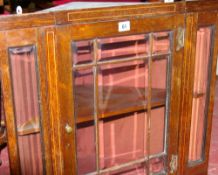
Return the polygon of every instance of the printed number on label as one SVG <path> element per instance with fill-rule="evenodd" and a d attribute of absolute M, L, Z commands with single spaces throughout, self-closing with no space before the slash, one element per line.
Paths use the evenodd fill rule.
<path fill-rule="evenodd" d="M 118 25 L 118 31 L 121 32 L 130 31 L 130 21 L 122 21 L 124 22 L 119 22 Z"/>
<path fill-rule="evenodd" d="M 165 4 L 166 3 L 174 2 L 174 0 L 164 0 Z"/>

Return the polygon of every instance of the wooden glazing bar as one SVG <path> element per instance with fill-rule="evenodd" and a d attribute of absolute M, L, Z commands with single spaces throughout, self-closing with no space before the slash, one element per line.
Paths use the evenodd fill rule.
<path fill-rule="evenodd" d="M 99 65 L 112 64 L 123 63 L 133 61 L 139 60 L 143 60 L 148 58 L 148 56 L 143 56 L 139 57 L 133 57 L 127 58 L 116 60 L 102 61 L 98 61 L 98 59 L 96 63 L 82 64 L 78 64 L 73 66 L 74 69 L 83 69 L 85 68 L 94 66 Z"/>
<path fill-rule="evenodd" d="M 148 161 L 148 158 L 146 157 L 144 157 L 136 160 L 121 164 L 121 165 L 114 166 L 103 170 L 100 170 L 99 173 L 95 172 L 87 174 L 88 175 L 96 175 L 101 174 L 110 173 L 114 171 L 122 169 L 127 167 L 136 165 L 142 163 L 144 163 Z M 166 154 L 164 153 L 159 153 L 161 154 L 157 154 L 150 156 L 150 159 L 156 158 L 160 158 L 166 156 Z"/>
<path fill-rule="evenodd" d="M 147 174 L 149 175 L 150 173 L 150 168 L 149 170 L 150 164 L 150 145 L 151 129 L 151 108 L 152 92 L 152 76 L 151 78 L 152 74 L 152 60 L 153 44 L 153 33 L 150 33 L 149 35 L 150 51 L 150 55 L 148 63 L 148 95 L 147 112 L 147 126 L 148 124 L 147 129 L 148 127 L 147 132 L 147 146 L 148 162 L 148 168 L 145 170 L 147 170 Z"/>
<path fill-rule="evenodd" d="M 85 69 L 86 69 L 93 66 L 97 65 L 114 64 L 129 62 L 133 61 L 142 60 L 146 60 L 150 57 L 152 57 L 152 60 L 158 60 L 165 59 L 165 57 L 170 55 L 172 53 L 167 53 L 165 54 L 153 54 L 150 56 L 146 56 L 134 57 L 126 58 L 118 60 L 101 61 L 99 61 L 96 63 L 80 64 L 74 65 L 73 68 L 74 70 Z"/>
<path fill-rule="evenodd" d="M 143 143 L 143 154 L 147 153 L 148 155 L 148 144 L 147 129 L 148 120 L 147 120 L 148 118 L 147 113 L 144 113 L 144 128 Z M 148 82 L 146 81 L 148 81 L 146 76 L 144 76 L 144 81 L 145 79 L 144 86 L 144 94 L 146 94 L 147 94 L 147 95 L 145 95 L 145 100 L 149 101 L 148 100 L 148 95 L 149 92 L 147 92 L 148 90 L 146 87 Z M 145 171 L 147 175 L 149 172 L 149 163 L 148 165 L 145 161 L 144 164 L 144 173 Z M 149 47 L 148 54 L 148 59 L 147 57 L 148 63 L 152 54 L 152 52 L 151 48 L 150 49 Z M 151 38 L 149 34 L 149 41 L 148 43 L 150 47 L 151 47 Z M 147 110 L 148 108 L 148 101 L 147 103 L 145 101 L 145 106 L 144 106 Z M 146 157 L 148 159 L 149 159 L 147 154 Z"/>
<path fill-rule="evenodd" d="M 147 134 L 146 136 L 147 130 L 147 115 L 148 114 L 144 113 L 144 128 L 143 133 L 144 131 L 143 138 L 143 155 L 144 153 L 144 156 L 147 151 L 147 145 L 148 147 L 147 142 Z M 144 81 L 145 79 L 144 85 L 144 89 L 143 89 L 145 94 L 147 93 L 146 86 L 147 86 L 147 82 L 146 82 L 147 80 L 145 75 L 144 77 Z M 146 163 L 145 161 L 144 164 L 144 173 L 145 171 L 147 175 L 148 172 L 148 169 L 149 167 Z M 144 108 L 148 109 L 146 108 L 148 107 L 146 103 L 146 101 L 145 104 Z M 146 94 L 144 99 L 147 100 L 148 96 L 146 96 Z M 148 158 L 147 154 L 145 157 L 148 159 Z M 149 39 L 149 43 L 150 45 L 150 41 Z"/>
<path fill-rule="evenodd" d="M 165 58 L 165 57 L 170 55 L 170 53 L 165 53 L 167 54 L 153 54 L 149 56 L 147 56 L 133 57 L 124 59 L 116 60 L 104 61 L 100 61 L 97 63 L 98 65 L 113 64 L 122 63 L 131 61 L 144 60 L 148 60 L 151 56 L 152 60 L 160 60 Z"/>
<path fill-rule="evenodd" d="M 100 158 L 99 137 L 99 128 L 98 111 L 99 111 L 98 106 L 99 102 L 98 101 L 99 97 L 98 86 L 98 67 L 96 66 L 93 67 L 94 79 L 94 116 L 95 132 L 95 139 L 96 145 L 95 143 L 96 149 L 96 170 L 98 174 L 100 170 Z M 98 41 L 96 38 L 94 41 L 94 61 L 96 65 L 98 58 Z"/>
<path fill-rule="evenodd" d="M 168 135 L 169 119 L 170 102 L 171 90 L 171 77 L 172 61 L 172 54 L 170 54 L 167 58 L 167 68 L 166 85 L 167 85 L 166 90 L 166 101 L 165 108 L 166 106 L 165 115 L 165 128 L 164 133 L 165 131 L 164 138 L 164 152 L 167 153 L 167 145 L 168 147 L 167 142 Z M 174 44 L 173 39 L 173 35 L 171 32 L 170 37 L 170 53 L 172 53 Z"/>

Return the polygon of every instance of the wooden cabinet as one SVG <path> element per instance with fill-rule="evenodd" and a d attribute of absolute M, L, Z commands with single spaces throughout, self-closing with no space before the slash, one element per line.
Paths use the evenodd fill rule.
<path fill-rule="evenodd" d="M 181 123 L 183 124 L 180 128 L 186 132 L 181 133 L 180 147 L 181 147 L 180 153 L 181 157 L 181 173 L 189 175 L 206 174 L 208 166 L 210 143 L 210 137 L 211 131 L 214 100 L 214 90 L 216 78 L 217 45 L 217 13 L 214 11 L 217 5 L 207 2 L 187 2 L 187 11 L 192 13 L 187 14 L 187 19 L 186 23 L 187 27 L 187 31 L 186 39 L 190 43 L 186 42 L 186 51 L 184 72 L 186 72 L 185 80 L 183 84 L 183 102 L 181 114 Z"/>
<path fill-rule="evenodd" d="M 216 62 L 217 53 L 216 42 L 217 15 L 218 3 L 210 1 L 204 2 L 189 2 L 142 4 L 104 3 L 72 3 L 68 6 L 55 8 L 39 13 L 4 17 L 0 18 L 1 75 L 3 98 L 3 109 L 2 116 L 5 120 L 7 132 L 7 146 L 10 163 L 10 174 L 158 174 L 207 174 L 209 144 L 210 140 L 212 110 L 214 94 Z"/>

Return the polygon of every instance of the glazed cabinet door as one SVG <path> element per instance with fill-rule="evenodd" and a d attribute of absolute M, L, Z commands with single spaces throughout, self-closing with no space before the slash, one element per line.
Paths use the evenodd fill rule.
<path fill-rule="evenodd" d="M 1 77 L 4 106 L 4 117 L 6 121 L 7 135 L 7 141 L 8 153 L 10 161 L 10 174 L 18 174 L 27 175 L 34 174 L 41 175 L 46 173 L 51 175 L 51 162 L 49 150 L 50 150 L 50 138 L 48 130 L 49 129 L 49 120 L 47 110 L 47 106 L 46 97 L 47 99 L 46 76 L 44 54 L 42 38 L 43 38 L 42 32 L 35 28 L 28 28 L 24 29 L 20 29 L 4 31 L 0 32 Z"/>
<path fill-rule="evenodd" d="M 60 134 L 62 155 L 60 157 L 63 166 L 59 174 L 125 174 L 177 174 L 177 168 L 178 131 L 180 103 L 181 77 L 181 67 L 183 55 L 183 39 L 184 15 L 173 15 L 175 16 L 144 17 L 128 20 L 107 21 L 94 23 L 78 23 L 61 26 L 57 26 L 56 30 L 57 52 L 57 68 L 59 96 L 58 102 L 60 106 L 60 124 L 59 128 Z"/>
<path fill-rule="evenodd" d="M 217 26 L 217 12 L 203 12 L 201 13 L 193 13 L 188 15 L 186 23 L 187 28 L 186 39 L 187 42 L 185 48 L 185 60 L 184 77 L 184 93 L 181 122 L 184 132 L 181 133 L 181 148 L 182 152 L 181 157 L 181 169 L 180 174 L 193 175 L 206 175 L 208 170 L 208 166 L 211 131 L 214 100 L 214 96 L 216 75 L 217 47 L 218 43 Z"/>

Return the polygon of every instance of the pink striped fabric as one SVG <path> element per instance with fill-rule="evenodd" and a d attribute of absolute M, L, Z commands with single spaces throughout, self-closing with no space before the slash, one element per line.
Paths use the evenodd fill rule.
<path fill-rule="evenodd" d="M 147 151 L 146 147 L 147 143 L 147 128 L 148 130 L 147 116 L 147 112 L 136 112 L 128 114 L 117 115 L 115 119 L 105 119 L 99 121 L 99 130 L 100 136 L 99 140 L 100 148 L 100 168 L 103 169 L 118 165 L 147 156 Z M 141 61 L 134 61 L 132 62 L 122 63 L 111 65 L 112 64 L 101 66 L 99 69 L 98 79 L 99 83 L 99 92 L 101 92 L 101 88 L 106 87 L 114 87 L 118 86 L 125 87 L 146 88 L 148 85 L 148 65 Z M 101 49 L 99 49 L 98 54 L 101 55 L 100 60 L 119 59 L 135 56 L 149 55 L 149 47 L 148 38 L 144 35 L 134 35 L 134 36 L 111 38 L 98 40 L 101 44 Z M 78 170 L 79 174 L 83 174 L 95 171 L 96 166 L 95 161 L 95 144 L 94 127 L 92 123 L 91 125 L 77 129 L 77 150 Z M 164 138 L 165 116 L 165 107 L 153 109 L 151 115 L 151 139 L 150 143 L 151 150 L 150 154 L 155 154 L 162 153 L 164 149 Z M 166 78 L 167 64 L 166 59 L 162 59 L 159 61 L 154 61 L 152 65 L 152 88 L 166 89 Z M 93 86 L 93 78 L 91 68 L 88 75 L 87 71 L 80 74 L 80 76 L 76 76 L 76 86 Z M 163 40 L 155 40 L 153 49 L 154 53 L 168 53 L 169 49 L 169 39 Z M 145 170 L 143 165 L 139 165 L 131 167 L 113 173 L 129 175 L 142 174 L 146 174 Z M 150 168 L 152 172 L 159 172 L 164 169 L 164 160 L 157 158 L 151 161 Z M 92 61 L 92 56 L 91 52 L 87 58 L 87 52 L 83 58 L 80 53 L 80 60 L 84 59 Z M 104 106 L 99 108 L 101 112 L 107 104 L 107 100 L 99 103 Z M 100 99 L 110 98 L 111 93 L 110 89 L 105 96 Z M 157 37 L 166 35 L 166 33 L 156 33 Z M 129 95 L 124 93 L 123 98 L 127 95 Z M 79 49 L 77 51 L 81 53 Z M 103 94 L 99 93 L 100 96 Z"/>
<path fill-rule="evenodd" d="M 204 125 L 205 121 L 205 117 L 204 113 L 205 111 L 206 95 L 207 91 L 208 71 L 209 61 L 210 57 L 211 37 L 211 28 L 207 27 L 209 28 L 200 28 L 197 33 L 196 57 L 195 60 L 196 60 L 195 64 L 194 85 L 193 93 L 196 94 L 203 94 L 203 96 L 197 98 L 193 98 L 192 106 L 193 106 L 192 112 L 191 131 L 190 138 L 189 157 L 189 161 L 196 161 L 201 159 L 202 157 L 202 146 L 204 142 L 204 138 L 203 138 L 205 130 Z"/>
<path fill-rule="evenodd" d="M 17 50 L 10 50 L 10 58 L 12 74 L 13 90 L 15 110 L 16 122 L 17 128 L 21 127 L 25 123 L 31 120 L 39 118 L 39 113 L 38 96 L 36 71 L 35 60 L 36 62 L 35 54 L 33 48 L 20 48 L 24 50 L 16 54 Z M 18 140 L 19 152 L 21 165 L 22 175 L 38 175 L 43 174 L 42 161 L 42 154 L 41 147 L 40 134 L 29 134 L 31 135 L 19 136 L 18 134 Z M 29 52 L 28 49 L 32 49 Z"/>

